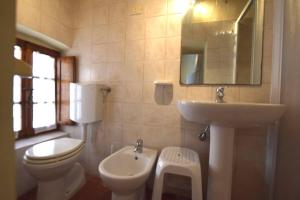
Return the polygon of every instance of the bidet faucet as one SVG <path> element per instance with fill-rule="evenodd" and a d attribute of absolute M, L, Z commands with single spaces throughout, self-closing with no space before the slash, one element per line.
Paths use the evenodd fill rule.
<path fill-rule="evenodd" d="M 136 144 L 134 147 L 134 152 L 141 153 L 143 152 L 143 140 L 141 139 L 137 139 Z"/>
<path fill-rule="evenodd" d="M 216 92 L 216 102 L 219 103 L 224 103 L 225 101 L 224 100 L 225 92 L 225 88 L 223 87 L 217 87 Z"/>

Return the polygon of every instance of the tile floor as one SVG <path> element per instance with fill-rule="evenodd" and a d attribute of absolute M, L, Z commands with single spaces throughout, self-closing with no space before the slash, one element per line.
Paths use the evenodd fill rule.
<path fill-rule="evenodd" d="M 75 194 L 71 199 L 72 200 L 111 200 L 111 191 L 103 185 L 100 178 L 95 176 L 89 176 L 88 175 L 86 184 L 80 190 L 80 191 Z M 33 189 L 33 190 L 18 198 L 18 200 L 36 200 L 36 189 Z M 185 199 L 181 197 L 176 197 L 175 195 L 171 194 L 164 194 L 162 200 L 188 200 L 190 199 Z M 151 200 L 151 192 L 148 188 L 148 190 L 146 190 L 146 196 L 145 200 Z"/>

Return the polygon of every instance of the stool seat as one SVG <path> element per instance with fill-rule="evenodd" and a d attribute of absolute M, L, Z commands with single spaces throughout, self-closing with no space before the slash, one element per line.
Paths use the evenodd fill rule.
<path fill-rule="evenodd" d="M 165 173 L 175 174 L 178 175 L 187 176 L 191 178 L 192 186 L 192 200 L 203 200 L 202 193 L 202 187 L 201 168 L 200 161 L 197 153 L 191 149 L 179 147 L 165 147 L 162 151 L 159 157 L 156 169 L 155 176 L 154 188 L 152 198 L 152 200 L 161 200 L 163 188 L 164 177 Z"/>

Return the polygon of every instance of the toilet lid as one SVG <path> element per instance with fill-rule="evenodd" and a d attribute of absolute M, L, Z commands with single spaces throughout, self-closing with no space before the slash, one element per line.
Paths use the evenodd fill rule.
<path fill-rule="evenodd" d="M 83 141 L 78 139 L 68 138 L 61 138 L 57 139 L 51 140 L 37 144 L 31 147 L 26 151 L 25 155 L 27 159 L 39 160 L 42 159 L 50 159 L 66 155 L 76 150 L 82 146 L 83 145 Z"/>

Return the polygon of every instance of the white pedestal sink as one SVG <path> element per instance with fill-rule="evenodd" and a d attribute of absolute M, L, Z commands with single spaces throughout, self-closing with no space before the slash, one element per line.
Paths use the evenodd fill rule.
<path fill-rule="evenodd" d="M 285 105 L 277 104 L 267 104 L 245 103 L 223 103 L 205 102 L 181 100 L 177 102 L 177 106 L 181 114 L 186 120 L 203 124 L 210 124 L 210 142 L 209 165 L 208 192 L 207 194 L 208 200 L 231 200 L 232 171 L 233 157 L 234 139 L 235 129 L 237 128 L 250 127 L 269 124 L 279 119 L 283 114 L 285 110 Z"/>

